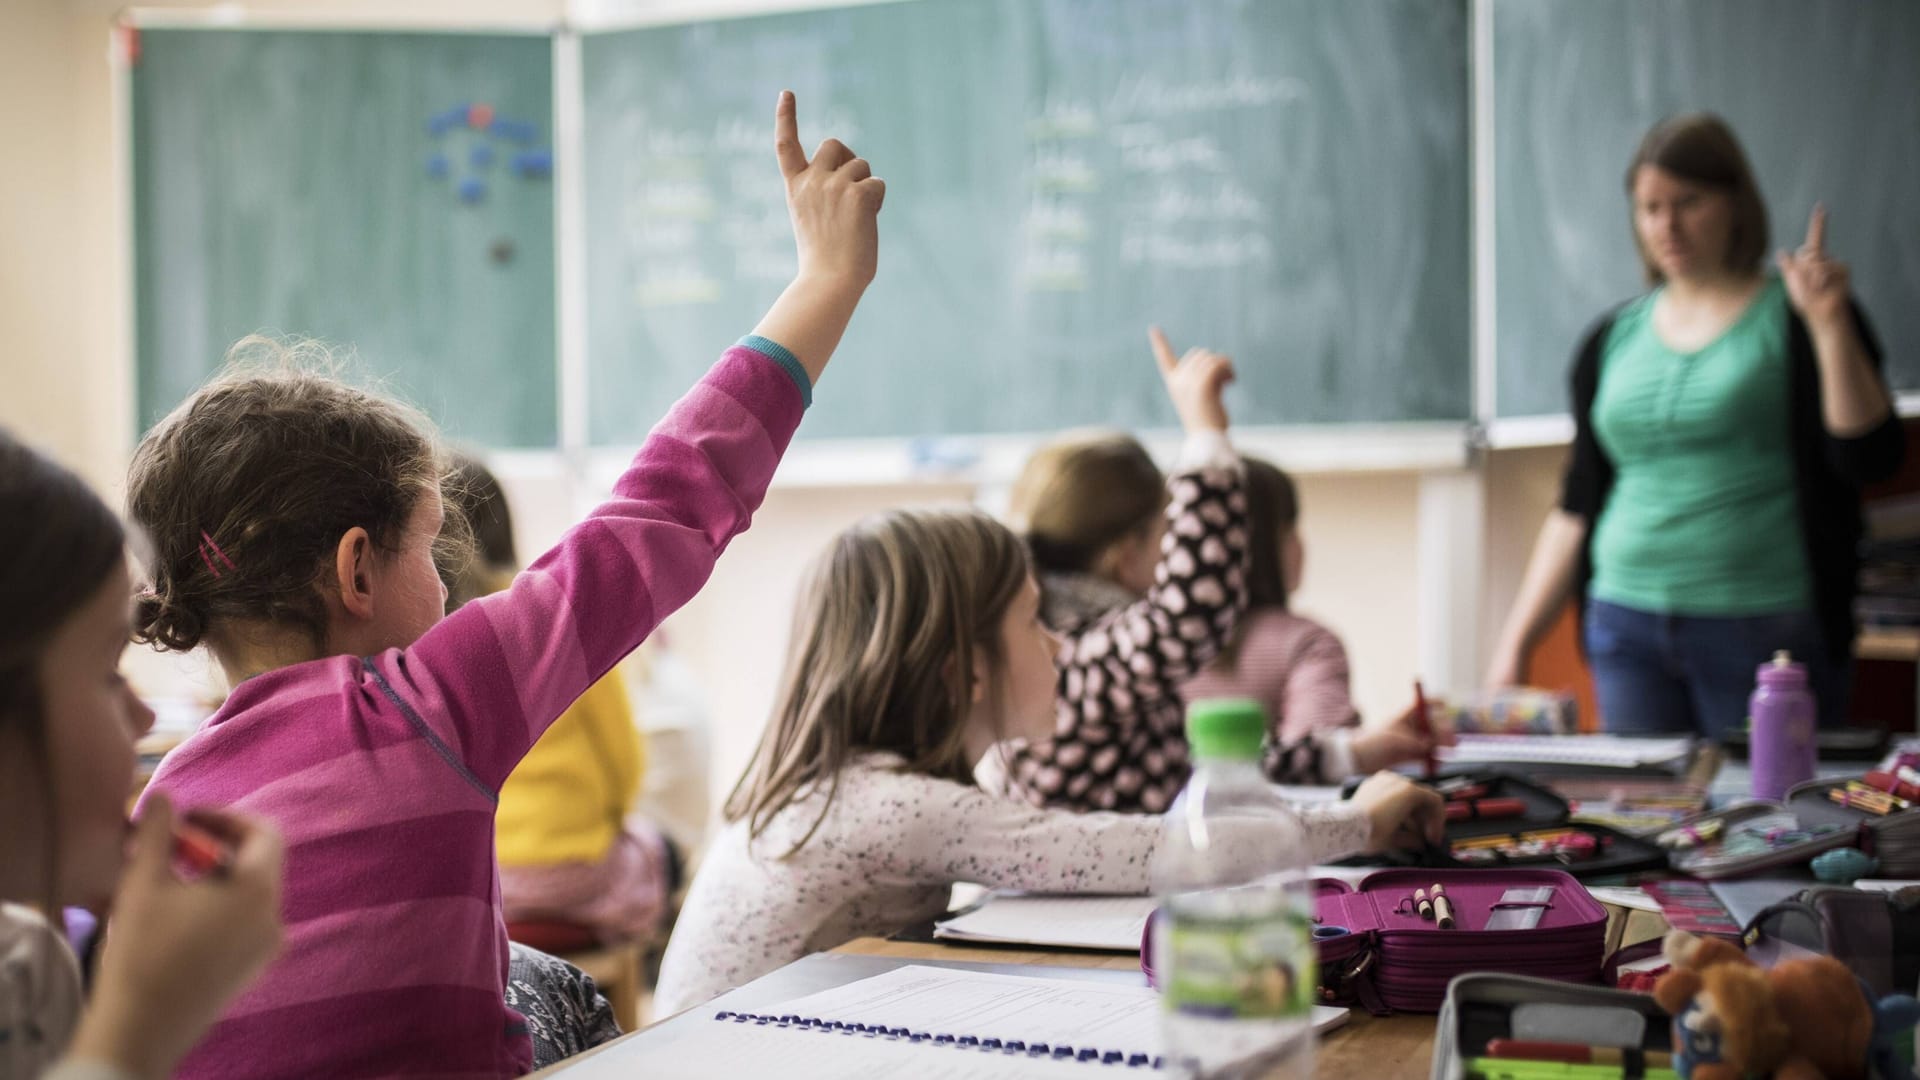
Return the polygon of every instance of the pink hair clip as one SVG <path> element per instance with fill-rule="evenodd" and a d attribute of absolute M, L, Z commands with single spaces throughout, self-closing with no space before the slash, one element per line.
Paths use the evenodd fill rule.
<path fill-rule="evenodd" d="M 214 563 L 214 556 L 231 571 L 238 568 L 204 529 L 201 534 L 202 542 L 198 547 L 198 551 L 204 563 L 216 579 L 222 577 L 221 571 Z"/>

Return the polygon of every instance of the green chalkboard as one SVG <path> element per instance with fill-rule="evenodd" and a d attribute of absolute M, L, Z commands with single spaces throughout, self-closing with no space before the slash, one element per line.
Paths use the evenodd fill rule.
<path fill-rule="evenodd" d="M 1895 388 L 1920 389 L 1920 159 L 1920 2 L 1892 0 L 1493 0 L 1496 191 L 1497 412 L 1501 417 L 1565 413 L 1566 375 L 1581 330 L 1612 305 L 1644 289 L 1630 231 L 1623 173 L 1650 125 L 1673 113 L 1707 108 L 1724 115 L 1743 141 L 1769 209 L 1774 247 L 1798 246 L 1813 202 L 1824 201 L 1831 211 L 1829 248 L 1852 266 L 1855 289 L 1880 330 Z"/>
<path fill-rule="evenodd" d="M 355 348 L 362 373 L 380 379 L 436 416 L 451 434 L 494 446 L 551 446 L 557 442 L 553 185 L 537 155 L 551 148 L 552 44 L 546 36 L 149 29 L 132 77 L 139 420 L 143 428 L 162 416 L 216 368 L 230 343 L 257 330 L 316 337 Z M 464 201 L 459 187 L 471 180 L 485 189 Z"/>
<path fill-rule="evenodd" d="M 769 141 L 776 91 L 796 90 L 804 142 L 843 137 L 888 180 L 880 269 L 808 421 L 808 435 L 850 436 L 1047 431 L 1074 424 L 1172 425 L 1144 339 L 1148 322 L 1163 323 L 1178 344 L 1207 343 L 1237 356 L 1236 419 L 1256 423 L 1466 419 L 1470 409 L 1466 0 L 1129 0 L 908 0 L 902 2 L 590 35 L 583 39 L 591 436 L 596 443 L 633 442 L 724 346 L 748 330 L 793 272 L 794 256 Z"/>

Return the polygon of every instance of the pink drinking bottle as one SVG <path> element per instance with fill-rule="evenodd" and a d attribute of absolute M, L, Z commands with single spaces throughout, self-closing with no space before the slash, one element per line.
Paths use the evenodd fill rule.
<path fill-rule="evenodd" d="M 1751 791 L 1755 798 L 1781 800 L 1792 786 L 1813 779 L 1816 762 L 1816 704 L 1809 688 L 1806 667 L 1793 661 L 1788 651 L 1777 652 L 1772 661 L 1757 668 L 1756 687 L 1750 699 L 1750 745 Z"/>

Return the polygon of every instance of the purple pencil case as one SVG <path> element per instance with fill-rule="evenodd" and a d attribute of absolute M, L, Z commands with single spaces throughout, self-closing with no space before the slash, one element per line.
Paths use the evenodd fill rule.
<path fill-rule="evenodd" d="M 1607 912 L 1578 881 L 1564 871 L 1539 869 L 1467 870 L 1386 870 L 1368 876 L 1354 889 L 1339 881 L 1316 881 L 1316 911 L 1321 926 L 1346 928 L 1350 933 L 1321 940 L 1322 986 L 1334 975 L 1345 979 L 1352 997 L 1371 1011 L 1439 1012 L 1449 983 L 1457 975 L 1474 972 L 1522 975 L 1574 983 L 1599 983 L 1604 955 Z M 1551 887 L 1546 903 L 1507 906 L 1539 908 L 1538 924 L 1526 929 L 1486 929 L 1509 891 Z M 1446 931 L 1420 916 L 1412 894 L 1441 884 L 1454 914 L 1455 928 Z"/>
<path fill-rule="evenodd" d="M 1313 880 L 1321 997 L 1330 1003 L 1357 1004 L 1378 1015 L 1394 1012 L 1437 1013 L 1444 1004 L 1448 983 L 1456 976 L 1472 972 L 1520 975 L 1572 983 L 1600 983 L 1608 912 L 1578 881 L 1564 871 L 1540 869 L 1393 869 L 1370 874 L 1355 887 L 1337 879 Z M 1552 894 L 1544 903 L 1506 904 L 1505 908 L 1538 908 L 1537 924 L 1525 929 L 1487 929 L 1509 892 L 1550 887 Z M 1441 885 L 1454 913 L 1455 927 L 1445 930 L 1419 914 L 1413 893 Z M 1151 919 L 1142 954 L 1142 968 L 1153 979 Z"/>

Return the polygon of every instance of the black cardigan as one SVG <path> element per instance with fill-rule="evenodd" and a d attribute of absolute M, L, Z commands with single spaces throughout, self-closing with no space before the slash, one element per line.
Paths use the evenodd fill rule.
<path fill-rule="evenodd" d="M 1842 666 L 1850 659 L 1855 628 L 1853 613 L 1861 524 L 1860 487 L 1897 473 L 1905 454 L 1905 431 L 1895 410 L 1873 430 L 1852 438 L 1832 437 L 1824 428 L 1817 363 L 1808 329 L 1798 314 L 1789 309 L 1790 426 L 1801 533 L 1818 616 L 1829 658 Z M 1594 528 L 1611 492 L 1615 469 L 1593 432 L 1591 413 L 1598 387 L 1604 342 L 1623 305 L 1603 315 L 1585 335 L 1572 367 L 1571 390 L 1576 431 L 1559 503 L 1562 510 L 1586 518 L 1588 528 L 1579 563 L 1577 594 L 1583 612 L 1592 573 L 1591 550 Z M 1883 370 L 1881 346 L 1858 302 L 1851 305 L 1857 331 L 1876 372 Z"/>

